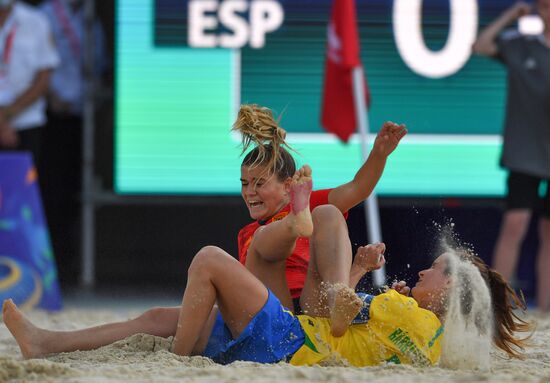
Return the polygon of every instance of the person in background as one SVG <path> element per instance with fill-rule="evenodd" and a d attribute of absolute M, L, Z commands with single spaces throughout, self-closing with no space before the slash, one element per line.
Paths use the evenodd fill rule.
<path fill-rule="evenodd" d="M 475 53 L 497 59 L 505 65 L 508 73 L 508 89 L 506 117 L 501 165 L 508 170 L 506 209 L 494 254 L 494 266 L 507 280 L 514 276 L 521 248 L 533 211 L 540 212 L 539 229 L 539 248 L 537 258 L 537 306 L 544 311 L 550 309 L 550 219 L 550 188 L 548 184 L 550 175 L 550 0 L 537 0 L 535 6 L 520 1 L 508 9 L 481 32 L 473 47 Z M 533 9 L 537 10 L 543 22 L 544 29 L 541 35 L 522 35 L 516 30 L 503 30 L 522 16 L 529 14 Z M 546 184 L 545 196 L 540 196 L 541 182 Z"/>
<path fill-rule="evenodd" d="M 23 150 L 32 152 L 35 164 L 40 174 L 42 169 L 43 127 L 46 123 L 46 102 L 45 98 L 52 70 L 59 64 L 59 56 L 54 46 L 49 21 L 37 10 L 31 6 L 15 0 L 0 0 L 0 150 Z"/>
<path fill-rule="evenodd" d="M 83 112 L 86 84 L 84 76 L 85 32 L 85 20 L 83 0 L 45 0 L 40 5 L 40 9 L 50 22 L 56 47 L 61 58 L 61 64 L 53 71 L 48 92 L 48 122 L 45 132 L 45 183 L 44 198 L 55 253 L 61 278 L 65 283 L 76 274 L 76 263 L 78 251 L 79 194 L 81 181 Z M 105 69 L 106 57 L 103 31 L 100 22 L 95 22 L 94 27 L 94 67 L 97 79 Z"/>

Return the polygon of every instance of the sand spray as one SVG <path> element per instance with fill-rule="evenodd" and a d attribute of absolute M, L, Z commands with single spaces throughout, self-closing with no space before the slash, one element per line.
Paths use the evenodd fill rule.
<path fill-rule="evenodd" d="M 493 321 L 493 314 L 490 291 L 479 271 L 468 259 L 467 254 L 473 254 L 471 250 L 460 245 L 451 228 L 443 229 L 440 252 L 446 254 L 453 282 L 450 292 L 447 297 L 447 311 L 444 323 L 445 330 L 442 345 L 442 353 L 440 361 L 440 365 L 447 368 L 461 370 L 465 369 L 486 371 L 490 369 L 490 351 L 492 347 Z"/>

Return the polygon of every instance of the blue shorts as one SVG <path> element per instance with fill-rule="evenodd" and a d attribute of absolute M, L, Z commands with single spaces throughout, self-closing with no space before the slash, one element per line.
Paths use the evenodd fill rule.
<path fill-rule="evenodd" d="M 265 363 L 275 363 L 290 357 L 304 344 L 305 336 L 301 326 L 299 320 L 288 311 L 284 309 L 280 302 L 272 292 L 268 290 L 268 299 L 264 306 L 252 319 L 237 339 L 233 339 L 230 331 L 219 312 L 211 334 L 203 355 L 210 358 L 217 363 L 228 364 L 238 360 Z"/>

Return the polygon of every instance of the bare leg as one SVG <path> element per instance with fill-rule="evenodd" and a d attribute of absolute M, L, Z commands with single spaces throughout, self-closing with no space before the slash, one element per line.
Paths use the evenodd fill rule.
<path fill-rule="evenodd" d="M 214 247 L 206 247 L 197 254 L 189 270 L 190 275 L 183 301 L 189 307 L 185 308 L 158 308 L 150 310 L 134 320 L 104 325 L 81 330 L 69 331 L 49 331 L 34 326 L 17 308 L 11 300 L 4 301 L 3 316 L 4 322 L 18 343 L 25 358 L 32 358 L 54 353 L 94 349 L 137 333 L 146 333 L 159 336 L 177 335 L 174 341 L 174 350 L 182 355 L 188 355 L 195 350 L 202 351 L 207 343 L 216 313 L 213 303 L 217 298 L 224 318 L 233 335 L 237 337 L 253 317 L 263 306 L 267 299 L 267 291 L 263 284 L 252 275 L 233 258 L 222 250 Z M 214 301 L 208 296 L 214 290 Z"/>
<path fill-rule="evenodd" d="M 269 224 L 256 231 L 254 238 L 248 252 L 254 252 L 256 256 L 270 262 L 276 262 L 287 258 L 294 248 L 296 239 L 300 237 L 308 237 L 312 234 L 313 228 L 309 206 L 309 199 L 312 189 L 311 168 L 305 164 L 296 174 L 293 178 L 290 191 L 291 200 L 290 198 L 291 209 L 288 215 L 282 219 Z"/>
<path fill-rule="evenodd" d="M 205 324 L 216 301 L 226 324 L 230 330 L 233 337 L 237 338 L 255 315 L 261 310 L 268 298 L 268 292 L 265 286 L 235 259 L 225 252 L 217 247 L 210 246 L 204 248 L 195 256 L 188 272 L 188 280 L 183 299 L 178 322 L 176 334 L 173 344 L 173 351 L 180 355 L 189 355 L 203 351 L 199 344 L 206 345 L 205 339 L 210 335 L 203 331 Z"/>
<path fill-rule="evenodd" d="M 33 358 L 55 353 L 95 349 L 112 343 L 138 333 L 145 333 L 158 336 L 167 337 L 175 334 L 179 312 L 179 307 L 165 308 L 153 308 L 136 318 L 128 321 L 107 324 L 81 330 L 67 331 L 50 331 L 36 327 L 27 319 L 11 300 L 6 300 L 3 306 L 3 320 L 11 333 L 17 341 L 25 358 Z"/>
<path fill-rule="evenodd" d="M 313 231 L 313 227 L 309 205 L 309 198 L 312 190 L 311 169 L 306 165 L 299 170 L 294 177 L 290 192 L 291 196 L 291 210 L 288 215 L 281 220 L 269 224 L 257 230 L 248 251 L 246 267 L 274 293 L 285 307 L 293 309 L 292 299 L 289 292 L 285 274 L 286 260 L 293 252 L 298 237 L 309 237 Z"/>
<path fill-rule="evenodd" d="M 547 311 L 550 309 L 550 278 L 548 277 L 550 274 L 550 219 L 548 218 L 541 217 L 539 223 L 539 250 L 537 260 L 537 305 L 540 310 Z"/>
<path fill-rule="evenodd" d="M 310 260 L 307 277 L 300 301 L 301 306 L 305 313 L 311 315 L 328 317 L 330 315 L 327 298 L 321 287 L 322 282 L 349 284 L 349 272 L 352 260 L 351 251 L 351 246 L 344 217 L 336 208 L 330 205 L 316 207 L 313 213 L 314 232 L 310 240 Z"/>
<path fill-rule="evenodd" d="M 504 215 L 499 236 L 497 242 L 494 253 L 493 263 L 494 267 L 506 280 L 510 280 L 514 276 L 520 252 L 522 242 L 526 233 L 531 216 L 531 211 L 522 209 L 507 211 Z"/>
<path fill-rule="evenodd" d="M 347 328 L 360 309 L 362 302 L 350 287 L 350 270 L 352 262 L 352 251 L 345 220 L 341 212 L 335 207 L 331 205 L 323 205 L 314 209 L 313 214 L 314 231 L 310 241 L 310 260 L 306 282 L 301 297 L 301 306 L 308 315 L 331 317 L 331 331 L 334 336 L 340 336 L 344 334 Z"/>

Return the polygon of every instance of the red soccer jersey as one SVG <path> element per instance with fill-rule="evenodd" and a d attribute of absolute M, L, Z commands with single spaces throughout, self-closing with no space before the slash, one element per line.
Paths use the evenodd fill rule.
<path fill-rule="evenodd" d="M 304 286 L 310 257 L 309 248 L 309 238 L 301 237 L 297 239 L 295 248 L 292 254 L 286 259 L 286 277 L 288 285 L 292 298 L 299 297 Z M 239 261 L 244 265 L 246 261 L 247 252 L 255 232 L 261 225 L 257 220 L 242 228 L 239 232 L 238 237 L 238 243 Z M 332 189 L 325 189 L 317 191 L 312 191 L 310 198 L 310 211 L 316 207 L 321 205 L 328 204 L 328 195 Z M 290 210 L 290 204 L 284 207 L 281 211 L 264 224 L 268 224 L 272 222 L 280 220 L 288 214 Z M 347 218 L 347 212 L 343 215 Z"/>

